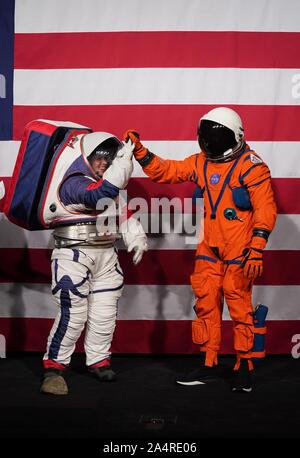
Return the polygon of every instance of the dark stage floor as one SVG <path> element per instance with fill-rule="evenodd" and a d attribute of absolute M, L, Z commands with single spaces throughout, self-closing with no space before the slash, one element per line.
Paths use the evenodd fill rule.
<path fill-rule="evenodd" d="M 300 437 L 300 361 L 288 356 L 268 357 L 256 370 L 254 391 L 249 394 L 235 394 L 230 391 L 230 379 L 233 357 L 221 357 L 220 361 L 224 368 L 224 376 L 219 382 L 208 385 L 189 387 L 175 385 L 174 378 L 177 373 L 195 369 L 198 360 L 196 356 L 143 356 L 127 355 L 113 357 L 113 365 L 118 374 L 118 381 L 114 383 L 100 383 L 86 372 L 83 355 L 74 355 L 68 381 L 70 392 L 68 396 L 49 396 L 40 394 L 41 354 L 11 354 L 5 359 L 0 360 L 0 438 L 57 438 L 98 439 L 102 442 L 119 439 L 128 440 L 161 440 L 190 441 L 205 438 L 243 438 L 250 437 L 269 438 Z"/>

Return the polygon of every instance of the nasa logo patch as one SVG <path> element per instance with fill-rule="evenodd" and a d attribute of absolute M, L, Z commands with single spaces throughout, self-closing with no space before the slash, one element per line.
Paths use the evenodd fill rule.
<path fill-rule="evenodd" d="M 218 184 L 220 180 L 221 175 L 216 173 L 214 174 L 212 174 L 210 178 L 210 183 L 213 185 Z"/>
<path fill-rule="evenodd" d="M 250 161 L 254 164 L 259 164 L 263 162 L 258 156 L 251 154 L 250 155 Z"/>

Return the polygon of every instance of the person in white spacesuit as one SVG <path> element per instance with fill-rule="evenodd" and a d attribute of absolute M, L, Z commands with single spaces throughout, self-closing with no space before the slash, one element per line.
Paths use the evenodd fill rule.
<path fill-rule="evenodd" d="M 98 233 L 96 205 L 104 199 L 118 200 L 119 191 L 125 188 L 132 173 L 132 152 L 134 145 L 130 142 L 122 143 L 114 135 L 103 132 L 93 132 L 71 140 L 69 147 L 81 150 L 74 162 L 66 161 L 64 173 L 59 172 L 62 179 L 50 185 L 49 194 L 51 198 L 50 212 L 54 214 L 59 211 L 59 216 L 52 225 L 55 244 L 51 259 L 52 271 L 52 293 L 59 310 L 49 335 L 46 352 L 43 359 L 44 375 L 40 392 L 57 395 L 64 395 L 68 393 L 68 387 L 64 376 L 79 337 L 85 325 L 86 328 L 84 345 L 88 370 L 100 381 L 109 382 L 116 380 L 116 375 L 110 364 L 111 344 L 116 323 L 117 305 L 123 289 L 123 273 L 119 264 L 117 251 L 114 243 L 121 235 L 129 252 L 134 250 L 133 263 L 138 264 L 147 248 L 147 239 L 141 224 L 132 216 L 120 223 L 117 230 Z"/>

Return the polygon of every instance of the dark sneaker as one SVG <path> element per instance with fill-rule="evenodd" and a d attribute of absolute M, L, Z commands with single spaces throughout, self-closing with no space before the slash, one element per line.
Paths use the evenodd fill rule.
<path fill-rule="evenodd" d="M 202 366 L 202 367 L 186 375 L 187 376 L 179 377 L 176 381 L 176 383 L 189 386 L 206 384 L 217 380 L 217 366 L 210 367 L 208 366 Z"/>
<path fill-rule="evenodd" d="M 66 382 L 63 376 L 63 371 L 54 369 L 48 369 L 44 374 L 44 376 L 42 384 L 40 390 L 41 392 L 46 394 L 61 395 L 67 395 L 68 393 L 68 387 Z"/>
<path fill-rule="evenodd" d="M 252 381 L 251 372 L 249 369 L 248 364 L 248 360 L 244 358 L 242 358 L 240 364 L 240 368 L 236 371 L 234 371 L 234 379 L 232 385 L 232 391 L 235 392 L 251 392 L 252 390 Z"/>
<path fill-rule="evenodd" d="M 106 382 L 111 382 L 116 380 L 116 374 L 112 369 L 110 365 L 106 365 L 108 366 L 104 366 L 95 368 L 89 368 L 90 373 L 96 377 L 99 381 Z"/>

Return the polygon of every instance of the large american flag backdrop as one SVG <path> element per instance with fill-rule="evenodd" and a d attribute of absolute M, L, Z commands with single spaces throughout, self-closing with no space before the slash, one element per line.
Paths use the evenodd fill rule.
<path fill-rule="evenodd" d="M 300 2 L 296 0 L 251 0 L 150 0 L 1 0 L 0 5 L 0 108 L 0 177 L 8 189 L 24 126 L 30 120 L 41 118 L 72 121 L 121 136 L 125 129 L 134 128 L 140 132 L 145 145 L 163 157 L 180 159 L 197 151 L 196 130 L 198 119 L 211 108 L 224 105 L 235 108 L 243 118 L 248 142 L 270 166 L 279 213 L 276 226 L 265 253 L 265 271 L 254 289 L 254 303 L 261 302 L 269 306 L 267 348 L 270 353 L 291 352 L 293 334 L 300 333 L 300 177 Z M 190 353 L 198 351 L 191 341 L 190 332 L 194 298 L 188 281 L 193 268 L 194 246 L 185 244 L 185 237 L 180 234 L 149 237 L 150 249 L 139 266 L 134 267 L 130 256 L 122 249 L 119 256 L 125 273 L 126 288 L 119 305 L 118 321 L 113 344 L 114 352 Z M 50 258 L 52 243 L 50 231 L 27 232 L 8 222 L 2 214 L 0 222 L 0 334 L 4 334 L 9 350 L 42 350 L 56 310 L 51 298 L 50 285 Z M 169 185 L 152 184 L 137 163 L 129 188 L 130 197 L 192 197 L 193 184 Z M 232 352 L 231 322 L 225 309 L 222 352 Z"/>

